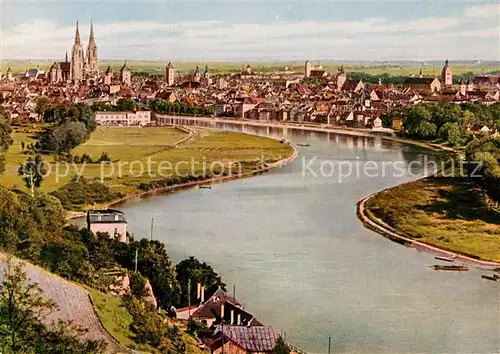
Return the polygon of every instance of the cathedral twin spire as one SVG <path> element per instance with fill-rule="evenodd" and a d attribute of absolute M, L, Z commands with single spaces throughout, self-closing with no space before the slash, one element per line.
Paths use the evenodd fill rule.
<path fill-rule="evenodd" d="M 88 78 L 93 78 L 99 76 L 98 63 L 97 47 L 95 43 L 93 24 L 91 20 L 89 41 L 87 49 L 86 57 L 85 57 L 81 43 L 78 21 L 76 23 L 75 37 L 72 50 L 71 63 L 71 78 L 75 81 L 79 81 Z"/>

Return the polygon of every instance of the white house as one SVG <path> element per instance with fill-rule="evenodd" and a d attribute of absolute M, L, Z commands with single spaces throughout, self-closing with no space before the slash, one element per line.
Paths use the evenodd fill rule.
<path fill-rule="evenodd" d="M 127 112 L 105 111 L 106 112 L 99 111 L 95 113 L 95 118 L 96 122 L 100 125 L 107 126 L 145 126 L 151 122 L 151 112 L 148 110 L 140 110 L 142 111 L 131 112 Z"/>

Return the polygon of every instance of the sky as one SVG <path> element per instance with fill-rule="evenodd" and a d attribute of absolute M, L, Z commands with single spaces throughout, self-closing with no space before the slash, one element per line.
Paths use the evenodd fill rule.
<path fill-rule="evenodd" d="M 0 59 L 63 59 L 66 51 L 70 51 L 74 40 L 75 24 L 79 20 L 82 43 L 87 46 L 90 23 L 92 19 L 100 60 L 123 60 L 210 61 L 327 60 L 368 60 L 373 61 L 408 60 L 500 60 L 500 5 L 493 2 L 450 0 L 365 1 L 361 0 L 285 1 L 278 0 L 256 1 L 216 1 L 201 0 L 189 1 L 126 1 L 108 0 L 98 2 L 86 1 L 46 1 L 0 0 Z"/>

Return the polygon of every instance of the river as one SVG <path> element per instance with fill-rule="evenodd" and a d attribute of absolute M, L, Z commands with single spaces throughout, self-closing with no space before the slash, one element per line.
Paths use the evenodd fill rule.
<path fill-rule="evenodd" d="M 401 174 L 386 173 L 378 176 L 354 173 L 339 180 L 338 175 L 331 176 L 330 167 L 343 161 L 363 166 L 368 161 L 373 161 L 380 168 L 384 163 L 400 161 L 406 166 L 412 161 L 421 160 L 427 152 L 419 148 L 377 138 L 345 136 L 325 133 L 275 128 L 256 127 L 217 123 L 217 128 L 284 137 L 294 143 L 308 143 L 310 147 L 300 147 L 300 157 L 289 165 L 260 176 L 215 185 L 210 189 L 192 189 L 173 194 L 133 200 L 120 206 L 129 221 L 129 231 L 135 235 L 149 237 L 151 217 L 154 217 L 154 238 L 165 242 L 175 262 L 192 255 L 212 265 L 225 281 L 229 291 L 236 283 L 236 298 L 260 320 L 286 335 L 286 339 L 310 353 L 326 353 L 330 336 L 333 353 L 497 353 L 500 348 L 500 302 L 498 284 L 480 278 L 482 271 L 474 269 L 468 272 L 440 272 L 430 269 L 429 265 L 436 263 L 432 255 L 396 244 L 365 228 L 356 216 L 356 204 L 361 198 L 378 190 L 414 179 L 421 168 L 417 165 Z"/>

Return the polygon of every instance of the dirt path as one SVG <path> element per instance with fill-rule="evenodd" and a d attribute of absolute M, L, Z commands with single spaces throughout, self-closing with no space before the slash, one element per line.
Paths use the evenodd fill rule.
<path fill-rule="evenodd" d="M 93 307 L 88 291 L 76 284 L 68 281 L 58 276 L 28 262 L 19 260 L 14 258 L 16 262 L 20 261 L 25 263 L 25 269 L 28 279 L 38 284 L 46 297 L 51 299 L 58 305 L 58 311 L 51 313 L 46 319 L 47 323 L 61 319 L 61 320 L 70 321 L 88 330 L 86 337 L 90 339 L 102 340 L 107 344 L 107 353 L 130 353 L 130 350 L 120 344 L 104 329 Z M 5 254 L 0 253 L 0 267 L 3 274 L 4 260 Z"/>

